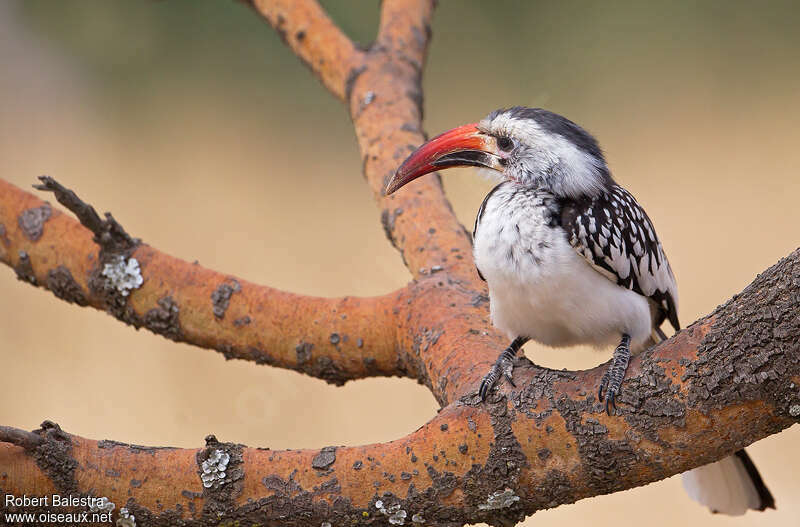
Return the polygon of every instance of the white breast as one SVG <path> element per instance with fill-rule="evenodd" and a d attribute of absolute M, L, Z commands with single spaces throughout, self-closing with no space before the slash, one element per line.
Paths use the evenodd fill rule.
<path fill-rule="evenodd" d="M 647 298 L 619 286 L 595 270 L 569 244 L 564 230 L 556 223 L 558 210 L 554 197 L 546 191 L 522 188 L 508 181 L 498 186 L 486 201 L 475 233 L 474 255 L 477 266 L 489 285 L 492 323 L 511 338 L 526 336 L 543 344 L 556 347 L 583 344 L 598 346 L 617 344 L 624 332 L 631 336 L 633 350 L 640 349 L 651 335 L 652 318 Z"/>

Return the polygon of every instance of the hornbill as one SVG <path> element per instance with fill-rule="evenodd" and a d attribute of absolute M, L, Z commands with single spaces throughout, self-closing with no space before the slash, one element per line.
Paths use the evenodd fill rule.
<path fill-rule="evenodd" d="M 613 180 L 598 142 L 586 130 L 566 118 L 541 108 L 516 107 L 494 111 L 478 123 L 465 125 L 439 135 L 410 154 L 388 183 L 385 192 L 388 196 L 416 178 L 436 170 L 460 166 L 476 166 L 498 175 L 501 182 L 490 191 L 480 206 L 473 231 L 474 255 L 479 277 L 488 283 L 492 323 L 512 340 L 480 384 L 479 394 L 483 400 L 501 375 L 513 386 L 513 358 L 529 339 L 553 347 L 587 344 L 600 347 L 617 343 L 612 362 L 599 384 L 598 397 L 608 414 L 616 413 L 616 401 L 631 355 L 667 338 L 660 327 L 666 320 L 679 331 L 677 283 L 650 218 L 632 195 Z M 737 515 L 751 509 L 775 508 L 773 498 L 746 452 L 742 449 L 726 459 L 684 473 L 683 483 L 690 496 L 714 511 Z"/>

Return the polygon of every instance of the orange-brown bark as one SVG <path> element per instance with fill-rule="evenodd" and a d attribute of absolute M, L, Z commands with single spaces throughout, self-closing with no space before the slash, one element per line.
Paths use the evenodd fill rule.
<path fill-rule="evenodd" d="M 403 254 L 405 263 L 414 277 L 418 278 L 443 269 L 449 278 L 483 291 L 484 286 L 478 279 L 471 256 L 471 241 L 468 233 L 458 221 L 445 196 L 438 176 L 416 180 L 405 192 L 383 197 L 385 184 L 399 165 L 426 138 L 422 129 L 423 99 L 421 80 L 430 32 L 433 2 L 428 0 L 386 0 L 383 5 L 376 43 L 368 50 L 364 64 L 354 72 L 349 106 L 364 164 L 365 176 L 382 210 L 384 227 L 391 241 Z"/>
<path fill-rule="evenodd" d="M 344 99 L 346 95 L 349 72 L 360 63 L 363 55 L 330 19 L 317 2 L 309 0 L 245 0 L 272 25 L 281 38 L 337 98 Z"/>
<path fill-rule="evenodd" d="M 800 381 L 799 321 L 796 316 L 800 254 L 799 250 L 763 274 L 737 298 L 669 340 L 633 359 L 621 398 L 622 416 L 608 416 L 594 394 L 603 368 L 579 372 L 552 371 L 526 364 L 514 372 L 519 389 L 503 389 L 483 404 L 471 393 L 447 406 L 427 424 L 406 437 L 385 444 L 292 451 L 262 450 L 209 439 L 202 449 L 155 449 L 86 439 L 61 433 L 50 424 L 37 433 L 43 441 L 5 437 L 10 443 L 0 445 L 0 457 L 6 473 L 2 487 L 10 493 L 50 492 L 56 480 L 56 492 L 84 494 L 90 490 L 132 510 L 149 525 L 167 525 L 179 519 L 200 526 L 216 520 L 215 513 L 222 510 L 225 521 L 284 523 L 306 525 L 382 522 L 402 511 L 407 522 L 417 513 L 430 525 L 484 521 L 498 525 L 511 524 L 533 511 L 655 481 L 722 457 L 754 441 L 798 422 L 800 398 L 791 383 Z M 202 486 L 202 463 L 216 450 L 229 456 L 225 477 L 208 488 Z M 773 341 L 763 342 L 765 331 L 780 328 Z M 71 470 L 64 470 L 62 460 L 75 460 Z M 752 333 L 741 333 L 742 324 Z"/>
<path fill-rule="evenodd" d="M 144 525 L 250 524 L 337 525 L 360 523 L 448 525 L 479 522 L 506 526 L 539 509 L 651 482 L 723 457 L 758 439 L 793 424 L 800 415 L 800 318 L 800 252 L 795 252 L 764 273 L 737 298 L 664 343 L 632 360 L 619 402 L 620 415 L 608 416 L 595 396 L 601 369 L 578 372 L 552 371 L 526 363 L 515 368 L 516 389 L 504 384 L 482 404 L 475 395 L 478 382 L 505 343 L 490 327 L 485 287 L 474 272 L 469 236 L 455 218 L 436 177 L 422 179 L 390 198 L 381 196 L 385 181 L 410 151 L 423 141 L 421 80 L 434 2 L 421 0 L 383 0 L 378 40 L 365 52 L 358 51 L 314 2 L 307 1 L 251 0 L 332 93 L 348 103 L 364 161 L 365 176 L 379 204 L 387 236 L 400 251 L 415 281 L 401 291 L 371 299 L 313 299 L 239 281 L 222 318 L 214 315 L 211 295 L 233 278 L 179 261 L 141 244 L 133 250 L 145 280 L 114 313 L 141 323 L 156 309 L 154 329 L 195 344 L 294 369 L 300 356 L 325 357 L 305 370 L 335 382 L 370 374 L 405 374 L 428 385 L 444 409 L 428 423 L 407 437 L 383 444 L 294 451 L 268 451 L 209 439 L 203 449 L 152 449 L 69 436 L 49 422 L 34 434 L 0 428 L 1 487 L 8 492 L 96 494 L 108 496 L 119 508 L 126 505 Z M 87 304 L 107 309 L 108 298 L 93 293 L 89 283 L 97 272 L 98 249 L 87 230 L 55 211 L 45 222 L 40 241 L 32 241 L 15 223 L 23 211 L 42 206 L 40 200 L 5 183 L 0 188 L 0 258 L 24 277 L 58 289 L 62 297 L 76 301 L 77 291 L 50 277 L 52 269 L 68 268 Z M 204 467 L 223 456 L 226 476 L 214 480 L 204 488 Z M 177 322 L 168 317 L 173 305 L 178 307 Z"/>
<path fill-rule="evenodd" d="M 302 371 L 336 383 L 372 375 L 401 375 L 407 369 L 394 348 L 393 308 L 404 291 L 373 298 L 344 297 L 331 299 L 302 296 L 255 284 L 178 259 L 142 244 L 131 254 L 139 263 L 144 281 L 141 287 L 130 292 L 125 313 L 113 313 L 125 322 L 145 327 L 175 340 L 220 351 L 227 357 L 244 359 Z M 68 216 L 53 208 L 49 216 L 41 222 L 41 235 L 34 240 L 20 224 L 21 215 L 47 205 L 38 198 L 0 179 L 0 222 L 4 233 L 0 238 L 0 261 L 14 268 L 20 276 L 48 288 L 61 298 L 100 309 L 107 309 L 106 298 L 89 284 L 99 268 L 98 246 L 92 240 L 92 233 Z M 221 286 L 231 288 L 226 308 L 212 297 Z M 164 308 L 164 299 L 170 299 L 170 310 Z"/>

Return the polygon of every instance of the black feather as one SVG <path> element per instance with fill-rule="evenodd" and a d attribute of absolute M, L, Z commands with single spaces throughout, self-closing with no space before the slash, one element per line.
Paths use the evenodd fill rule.
<path fill-rule="evenodd" d="M 756 510 L 763 511 L 768 508 L 775 509 L 775 503 L 774 498 L 769 490 L 765 485 L 759 472 L 750 458 L 746 451 L 743 449 L 736 452 L 735 455 L 743 464 L 759 496 L 759 506 Z"/>
<path fill-rule="evenodd" d="M 669 320 L 676 331 L 680 329 L 676 306 L 671 289 L 674 289 L 674 278 L 652 224 L 646 213 L 631 195 L 620 186 L 614 185 L 610 190 L 596 197 L 579 200 L 562 199 L 561 223 L 567 234 L 572 246 L 594 266 L 614 277 L 617 284 L 649 298 L 654 304 L 656 311 L 655 324 L 658 328 L 664 320 Z M 653 280 L 655 289 L 646 294 L 642 286 L 643 280 Z M 624 257 L 615 262 L 611 257 L 611 246 L 620 250 Z M 659 282 L 658 278 L 665 270 L 669 279 Z M 630 263 L 630 255 L 634 255 L 637 264 L 635 269 Z M 646 275 L 640 274 L 639 261 L 646 264 L 643 270 Z M 637 245 L 642 253 L 636 256 Z"/>
<path fill-rule="evenodd" d="M 569 140 L 579 148 L 601 160 L 605 161 L 603 154 L 596 139 L 588 132 L 575 123 L 560 115 L 541 108 L 533 108 L 518 106 L 507 109 L 499 109 L 490 114 L 486 119 L 491 120 L 501 114 L 507 114 L 514 119 L 532 119 L 548 132 L 560 135 Z"/>

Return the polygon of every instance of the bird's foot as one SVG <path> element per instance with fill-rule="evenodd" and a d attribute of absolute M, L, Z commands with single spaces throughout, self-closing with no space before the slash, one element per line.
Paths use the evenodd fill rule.
<path fill-rule="evenodd" d="M 620 344 L 615 350 L 612 363 L 609 367 L 601 380 L 598 392 L 598 401 L 605 401 L 605 410 L 608 415 L 612 415 L 612 410 L 616 411 L 616 404 L 615 399 L 619 394 L 621 389 L 621 385 L 625 375 L 631 355 L 630 348 L 630 336 L 625 333 Z"/>
<path fill-rule="evenodd" d="M 514 354 L 510 353 L 510 349 L 506 349 L 498 358 L 496 362 L 492 367 L 490 371 L 483 379 L 480 386 L 479 393 L 481 400 L 485 400 L 488 392 L 502 375 L 511 385 L 515 387 L 513 380 Z"/>

